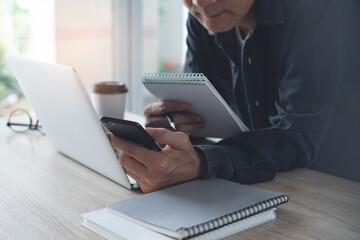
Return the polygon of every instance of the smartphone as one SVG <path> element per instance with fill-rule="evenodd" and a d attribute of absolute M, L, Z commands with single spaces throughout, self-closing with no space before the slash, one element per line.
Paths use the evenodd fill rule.
<path fill-rule="evenodd" d="M 134 142 L 144 147 L 154 151 L 161 151 L 161 147 L 145 130 L 139 123 L 131 121 L 126 120 L 107 117 L 101 117 L 100 120 L 104 127 L 117 137 Z"/>

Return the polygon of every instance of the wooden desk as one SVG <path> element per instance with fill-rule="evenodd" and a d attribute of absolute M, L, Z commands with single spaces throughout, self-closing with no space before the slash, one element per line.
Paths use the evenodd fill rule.
<path fill-rule="evenodd" d="M 47 137 L 33 131 L 23 134 L 18 134 L 13 132 L 5 126 L 6 118 L 0 118 L 0 239 L 101 239 L 103 238 L 81 226 L 82 219 L 80 215 L 86 212 L 102 208 L 109 203 L 133 197 L 142 193 L 132 190 L 128 190 L 81 165 L 59 154 L 49 142 Z M 291 200 L 277 209 L 277 219 L 273 221 L 227 238 L 230 239 L 360 239 L 360 184 L 307 169 L 299 169 L 291 172 L 279 173 L 273 181 L 254 185 L 264 188 L 287 193 Z"/>

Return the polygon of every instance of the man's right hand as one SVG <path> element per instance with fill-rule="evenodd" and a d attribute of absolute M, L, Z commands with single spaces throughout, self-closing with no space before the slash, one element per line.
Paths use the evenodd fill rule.
<path fill-rule="evenodd" d="M 145 107 L 144 111 L 144 115 L 146 120 L 144 125 L 147 127 L 172 129 L 166 117 L 167 114 L 170 114 L 173 122 L 175 123 L 176 130 L 187 133 L 189 135 L 194 131 L 203 127 L 204 127 L 203 117 L 194 113 L 184 112 L 189 110 L 190 104 L 185 102 L 179 101 L 160 101 L 149 104 Z"/>

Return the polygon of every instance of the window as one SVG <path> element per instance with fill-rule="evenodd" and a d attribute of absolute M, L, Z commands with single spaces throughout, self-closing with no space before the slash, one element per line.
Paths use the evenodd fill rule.
<path fill-rule="evenodd" d="M 145 72 L 181 72 L 186 49 L 185 33 L 186 27 L 185 28 L 186 14 L 187 12 L 183 6 L 182 1 L 175 0 L 171 1 L 167 0 L 162 0 L 158 1 L 146 1 L 147 4 L 143 6 L 143 13 L 145 20 L 143 23 L 144 29 L 144 54 L 143 59 L 144 63 L 143 70 Z M 145 90 L 143 92 L 143 106 L 155 100 L 150 93 Z M 148 21 L 145 19 L 150 19 L 153 21 Z M 147 10 L 152 8 L 152 11 Z"/>
<path fill-rule="evenodd" d="M 13 108 L 27 104 L 21 95 L 21 91 L 5 62 L 4 53 L 10 53 L 26 56 L 50 62 L 71 66 L 77 69 L 88 92 L 94 83 L 100 81 L 118 81 L 126 83 L 130 91 L 127 96 L 126 110 L 141 114 L 145 105 L 155 100 L 143 87 L 141 83 L 141 73 L 146 72 L 156 72 L 160 71 L 173 72 L 181 71 L 185 48 L 185 28 L 186 12 L 180 0 L 51 0 L 2 0 L 0 6 L 0 114 L 5 115 Z"/>
<path fill-rule="evenodd" d="M 6 63 L 4 57 L 5 53 L 10 53 L 38 58 L 43 60 L 52 62 L 55 60 L 54 37 L 54 21 L 53 16 L 54 2 L 50 0 L 4 0 L 0 2 L 0 116 L 8 114 L 14 108 L 19 107 L 29 109 L 29 105 L 22 95 L 21 90 L 15 78 Z"/>
<path fill-rule="evenodd" d="M 54 13 L 55 21 L 56 63 L 74 67 L 78 72 L 88 92 L 94 83 L 100 81 L 113 81 L 115 65 L 114 60 L 114 53 L 113 12 L 112 8 L 113 4 L 113 0 L 55 0 L 55 9 Z"/>
<path fill-rule="evenodd" d="M 115 1 L 115 5 L 114 9 L 115 17 L 115 46 L 118 46 L 116 51 L 115 60 L 116 64 L 115 77 L 117 81 L 124 82 L 128 85 L 130 90 L 127 102 L 127 108 L 141 115 L 146 104 L 157 100 L 149 94 L 141 84 L 141 76 L 142 72 L 177 72 L 181 71 L 185 53 L 185 30 L 186 12 L 181 1 L 177 0 L 148 0 L 146 1 L 134 0 L 132 1 Z"/>

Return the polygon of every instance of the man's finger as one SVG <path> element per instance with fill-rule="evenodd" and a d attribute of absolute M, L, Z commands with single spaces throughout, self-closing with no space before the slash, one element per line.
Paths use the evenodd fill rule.
<path fill-rule="evenodd" d="M 185 102 L 179 101 L 161 101 L 153 103 L 152 103 L 145 107 L 144 111 L 144 115 L 146 116 L 157 115 L 162 115 L 166 114 L 170 112 L 185 111 L 189 109 L 190 105 L 190 104 Z"/>
<path fill-rule="evenodd" d="M 124 158 L 119 157 L 118 161 L 119 159 L 120 164 L 129 175 L 137 181 L 143 177 L 140 176 L 145 176 L 143 175 L 147 172 L 147 168 L 139 162 L 138 162 L 134 159 L 127 156 L 128 155 L 123 154 Z"/>
<path fill-rule="evenodd" d="M 189 138 L 187 134 L 182 132 L 173 132 L 167 129 L 163 128 L 146 128 L 146 130 L 149 134 L 151 136 L 155 139 L 154 140 L 160 144 L 165 144 L 178 149 L 183 149 L 185 145 L 186 147 L 189 140 Z"/>
<path fill-rule="evenodd" d="M 116 148 L 122 150 L 124 154 L 125 154 L 131 158 L 133 158 L 141 163 L 147 167 L 149 163 L 150 164 L 148 159 L 155 153 L 154 151 L 147 149 L 133 142 L 122 139 L 117 137 L 113 135 L 111 135 L 111 144 Z"/>
<path fill-rule="evenodd" d="M 129 169 L 133 171 L 137 172 L 141 174 L 143 174 L 147 171 L 147 167 L 140 162 L 135 159 L 130 157 L 124 153 L 120 153 L 118 157 L 118 162 L 119 160 L 120 165 L 127 169 Z"/>
<path fill-rule="evenodd" d="M 152 116 L 147 118 L 145 123 L 145 127 L 171 127 L 166 117 L 164 116 Z"/>
<path fill-rule="evenodd" d="M 198 129 L 202 128 L 206 125 L 203 123 L 196 123 L 194 124 L 186 124 L 176 125 L 176 130 L 179 131 L 187 133 L 191 133 Z"/>
<path fill-rule="evenodd" d="M 199 115 L 192 113 L 173 113 L 171 115 L 173 122 L 177 125 L 185 124 L 202 123 L 203 121 L 203 117 Z"/>
<path fill-rule="evenodd" d="M 129 169 L 124 168 L 125 172 L 129 175 L 140 185 L 142 181 L 142 177 L 138 176 L 140 175 L 136 173 L 137 172 L 132 171 Z"/>

